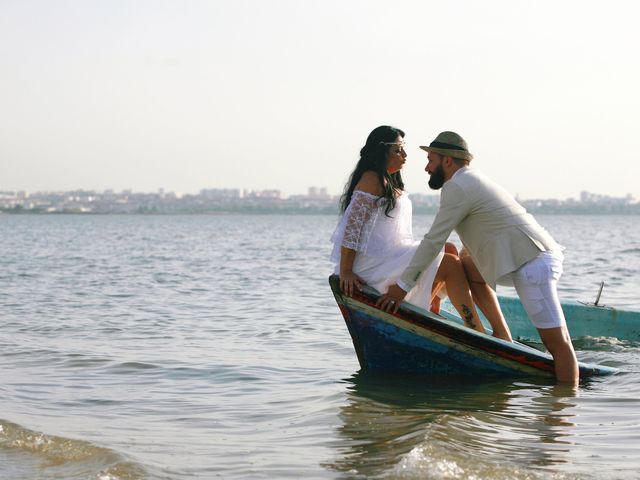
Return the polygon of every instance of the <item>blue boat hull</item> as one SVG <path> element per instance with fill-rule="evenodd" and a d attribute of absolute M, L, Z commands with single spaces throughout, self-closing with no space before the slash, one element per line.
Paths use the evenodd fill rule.
<path fill-rule="evenodd" d="M 531 375 L 554 377 L 553 359 L 549 354 L 517 342 L 511 343 L 475 331 L 450 319 L 404 304 L 396 315 L 379 310 L 374 306 L 379 294 L 367 288 L 350 298 L 340 292 L 338 276 L 331 276 L 329 280 L 333 292 L 344 318 L 353 341 L 360 365 L 365 370 L 414 373 L 432 375 L 513 376 Z M 609 367 L 580 363 L 580 377 L 612 374 L 618 370 Z"/>

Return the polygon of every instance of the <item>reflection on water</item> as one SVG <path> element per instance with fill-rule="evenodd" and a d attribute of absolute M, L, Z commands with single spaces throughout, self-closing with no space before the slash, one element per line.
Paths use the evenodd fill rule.
<path fill-rule="evenodd" d="M 570 387 L 555 386 L 547 383 L 517 382 L 510 383 L 471 381 L 466 378 L 427 379 L 407 376 L 386 376 L 360 372 L 347 379 L 347 400 L 340 410 L 341 425 L 337 428 L 341 441 L 336 444 L 337 458 L 325 466 L 353 478 L 480 478 L 548 478 L 553 472 L 552 466 L 569 462 L 568 454 L 572 446 L 570 435 L 576 391 Z"/>

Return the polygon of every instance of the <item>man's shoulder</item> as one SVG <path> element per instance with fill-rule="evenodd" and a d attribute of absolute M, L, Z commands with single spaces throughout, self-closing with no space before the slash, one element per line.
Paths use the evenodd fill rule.
<path fill-rule="evenodd" d="M 455 174 L 454 178 L 478 178 L 483 176 L 482 172 L 478 169 L 474 167 L 468 166 L 459 169 Z"/>
<path fill-rule="evenodd" d="M 481 171 L 479 169 L 471 167 L 467 167 L 460 169 L 452 179 L 453 183 L 457 184 L 463 188 L 473 185 L 478 185 L 482 184 L 487 185 L 493 185 L 496 183 L 493 181 Z"/>
<path fill-rule="evenodd" d="M 455 177 L 459 186 L 472 201 L 495 201 L 503 205 L 511 205 L 517 202 L 511 193 L 505 188 L 479 170 L 474 168 L 467 168 L 465 172 L 459 172 L 462 174 Z"/>
<path fill-rule="evenodd" d="M 457 194 L 458 197 L 463 197 L 472 202 L 483 200 L 497 196 L 503 196 L 501 187 L 478 169 L 468 167 L 461 170 L 451 179 L 449 188 L 452 192 L 449 197 L 453 196 L 453 192 L 463 192 L 463 195 Z M 443 196 L 445 192 L 443 188 Z"/>
<path fill-rule="evenodd" d="M 445 183 L 445 185 L 450 184 L 451 186 L 456 185 L 462 188 L 464 188 L 468 185 L 476 182 L 481 180 L 481 175 L 479 171 L 473 168 L 469 167 L 464 167 L 455 172 L 450 181 Z"/>

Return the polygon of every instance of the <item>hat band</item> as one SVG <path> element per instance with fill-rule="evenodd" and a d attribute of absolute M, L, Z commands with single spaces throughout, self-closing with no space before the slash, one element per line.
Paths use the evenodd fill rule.
<path fill-rule="evenodd" d="M 457 150 L 461 151 L 468 152 L 467 149 L 459 146 L 446 143 L 437 141 L 434 141 L 430 143 L 429 147 L 432 148 L 439 148 L 444 149 Z"/>

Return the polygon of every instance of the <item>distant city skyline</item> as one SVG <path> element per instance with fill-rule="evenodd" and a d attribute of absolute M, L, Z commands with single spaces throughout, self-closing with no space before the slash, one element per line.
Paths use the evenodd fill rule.
<path fill-rule="evenodd" d="M 636 2 L 624 0 L 607 4 L 593 0 L 502 0 L 438 2 L 399 0 L 391 5 L 383 0 L 198 0 L 76 1 L 21 0 L 0 2 L 0 189 L 32 191 L 75 189 L 196 192 L 204 188 L 278 189 L 287 195 L 304 194 L 308 185 L 324 186 L 333 196 L 341 192 L 369 132 L 380 124 L 396 125 L 405 131 L 408 156 L 403 175 L 408 192 L 427 193 L 426 154 L 419 149 L 443 130 L 455 130 L 467 139 L 476 166 L 518 198 L 576 198 L 583 190 L 614 197 L 627 192 L 640 197 L 637 114 L 640 109 L 640 63 L 634 60 L 640 40 Z"/>
<path fill-rule="evenodd" d="M 170 195 L 179 197 L 193 195 L 210 195 L 219 196 L 223 193 L 240 198 L 249 196 L 256 197 L 289 198 L 301 196 L 316 197 L 326 197 L 335 198 L 341 196 L 343 192 L 331 192 L 327 187 L 309 186 L 306 191 L 289 194 L 276 188 L 254 189 L 238 187 L 222 188 L 211 187 L 203 188 L 196 192 L 178 192 L 161 187 L 148 191 L 137 191 L 133 189 L 116 189 L 110 188 L 102 189 L 77 188 L 66 190 L 60 190 L 48 189 L 36 191 L 4 189 L 0 187 L 0 198 L 9 195 L 16 195 L 24 197 L 46 194 L 69 194 L 75 192 L 82 192 L 104 194 L 117 194 Z M 614 200 L 623 200 L 632 203 L 640 202 L 639 198 L 630 193 L 615 195 L 601 194 L 584 190 L 577 195 L 562 198 L 558 197 L 528 197 L 516 196 L 520 200 L 558 200 L 562 201 L 573 200 L 585 202 L 589 201 Z M 421 192 L 408 192 L 413 196 L 440 196 L 440 190 L 428 190 Z"/>
<path fill-rule="evenodd" d="M 286 196 L 278 190 L 203 189 L 197 194 L 178 195 L 162 189 L 154 193 L 135 192 L 127 190 L 121 192 L 84 190 L 33 193 L 0 191 L 0 214 L 7 214 L 156 214 L 241 213 L 322 214 L 337 214 L 339 210 L 338 196 L 329 195 L 324 188 L 310 187 L 307 194 Z M 640 204 L 629 195 L 625 197 L 611 197 L 582 192 L 579 199 L 560 200 L 556 199 L 543 199 L 521 200 L 521 204 L 531 212 L 558 214 L 640 214 Z M 414 213 L 436 213 L 439 203 L 439 195 L 411 194 Z"/>

